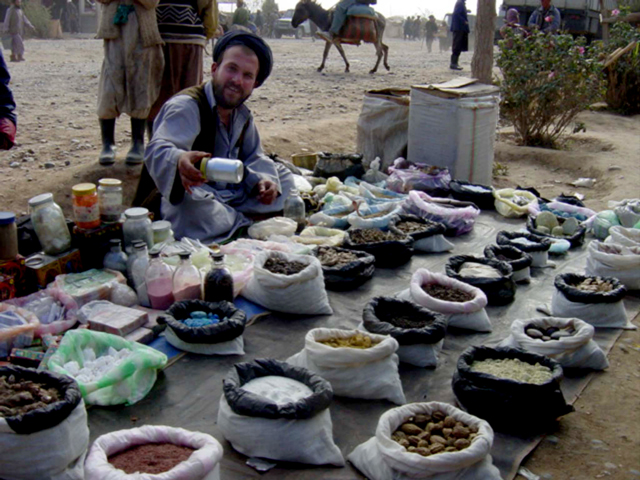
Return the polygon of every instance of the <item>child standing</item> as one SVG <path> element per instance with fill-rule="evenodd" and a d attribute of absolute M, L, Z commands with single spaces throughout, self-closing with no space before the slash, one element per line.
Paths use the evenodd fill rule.
<path fill-rule="evenodd" d="M 13 62 L 20 61 L 24 61 L 24 49 L 23 36 L 25 33 L 25 28 L 28 28 L 35 32 L 35 29 L 24 13 L 21 7 L 21 0 L 12 0 L 11 5 L 7 11 L 4 22 L 5 32 L 11 35 L 11 47 L 12 53 L 9 60 Z"/>

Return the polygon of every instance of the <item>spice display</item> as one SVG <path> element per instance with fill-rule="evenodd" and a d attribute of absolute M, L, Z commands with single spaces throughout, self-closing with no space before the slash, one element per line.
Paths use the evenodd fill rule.
<path fill-rule="evenodd" d="M 218 315 L 213 313 L 209 313 L 202 311 L 195 311 L 190 313 L 190 317 L 183 320 L 182 321 L 184 324 L 190 327 L 201 327 L 220 323 L 227 320 L 227 317 L 220 319 Z"/>
<path fill-rule="evenodd" d="M 294 275 L 299 273 L 306 268 L 308 265 L 304 263 L 296 261 L 288 261 L 280 258 L 274 257 L 269 257 L 264 264 L 264 268 L 272 273 L 276 274 L 289 275 Z"/>
<path fill-rule="evenodd" d="M 371 337 L 358 332 L 356 335 L 345 338 L 331 338 L 323 340 L 318 340 L 319 343 L 335 348 L 345 348 L 368 349 L 378 344 L 380 342 L 374 342 Z"/>
<path fill-rule="evenodd" d="M 146 208 L 138 207 L 126 209 L 124 213 L 125 217 L 125 221 L 123 225 L 123 232 L 125 249 L 128 254 L 130 254 L 132 250 L 132 245 L 135 240 L 141 240 L 145 242 L 150 249 L 154 245 L 153 236 L 152 223 L 149 217 L 149 212 Z"/>
<path fill-rule="evenodd" d="M 27 380 L 17 380 L 13 374 L 8 376 L 0 376 L 0 417 L 12 417 L 18 415 L 22 415 L 36 409 L 42 408 L 60 400 L 61 394 L 56 388 L 49 388 L 43 384 Z"/>
<path fill-rule="evenodd" d="M 588 277 L 580 283 L 572 286 L 578 289 L 588 292 L 603 293 L 609 292 L 615 289 L 617 287 L 610 281 L 604 279 L 600 277 Z"/>
<path fill-rule="evenodd" d="M 391 436 L 393 440 L 402 446 L 409 452 L 419 454 L 426 457 L 441 453 L 456 452 L 468 448 L 478 435 L 478 427 L 474 425 L 469 426 L 440 411 L 435 411 L 431 415 L 419 414 L 408 418 Z"/>
<path fill-rule="evenodd" d="M 71 248 L 71 236 L 62 210 L 53 200 L 53 194 L 49 193 L 45 193 L 30 199 L 28 203 L 31 211 L 31 220 L 38 239 L 45 253 L 49 255 L 56 255 L 65 251 Z"/>
<path fill-rule="evenodd" d="M 173 284 L 172 280 L 173 274 L 172 268 L 161 260 L 159 251 L 154 251 L 150 253 L 151 259 L 145 274 L 145 278 L 147 293 L 152 308 L 159 310 L 165 310 L 171 306 L 174 302 L 173 289 Z"/>
<path fill-rule="evenodd" d="M 405 305 L 398 305 L 397 308 L 385 309 L 377 309 L 376 313 L 380 321 L 388 323 L 396 327 L 408 329 L 413 328 L 422 328 L 432 324 L 435 321 L 433 317 L 419 316 L 419 310 L 405 307 Z"/>
<path fill-rule="evenodd" d="M 472 294 L 467 292 L 450 287 L 446 287 L 439 284 L 433 283 L 422 286 L 423 291 L 432 297 L 440 300 L 454 302 L 466 302 L 471 300 L 474 298 Z"/>
<path fill-rule="evenodd" d="M 506 358 L 504 359 L 488 359 L 480 361 L 474 361 L 471 365 L 471 370 L 477 372 L 489 374 L 500 378 L 518 381 L 523 383 L 527 383 L 539 385 L 547 382 L 552 379 L 552 373 L 551 369 L 538 363 L 533 364 L 533 365 L 516 358 Z"/>
<path fill-rule="evenodd" d="M 180 254 L 180 262 L 173 275 L 172 281 L 174 301 L 189 300 L 201 299 L 201 278 L 200 271 L 191 263 L 191 253 L 184 252 Z"/>
<path fill-rule="evenodd" d="M 358 260 L 359 257 L 354 253 L 346 251 L 339 251 L 330 247 L 321 247 L 318 249 L 317 258 L 323 266 L 332 267 L 340 265 L 345 265 Z"/>
<path fill-rule="evenodd" d="M 86 383 L 91 383 L 96 381 L 103 377 L 107 372 L 117 369 L 118 366 L 134 354 L 131 350 L 124 348 L 119 351 L 110 346 L 103 355 L 97 356 L 95 351 L 90 348 L 83 349 L 81 363 L 73 360 L 64 364 L 62 368 L 66 371 L 79 382 Z"/>
<path fill-rule="evenodd" d="M 285 405 L 290 403 L 294 403 L 304 398 L 311 396 L 313 392 L 308 386 L 301 382 L 287 377 L 273 375 L 269 375 L 253 379 L 242 386 L 241 389 L 267 399 L 279 405 Z"/>
<path fill-rule="evenodd" d="M 571 236 L 579 229 L 579 223 L 577 219 L 573 217 L 566 218 L 561 220 L 552 213 L 546 211 L 541 213 L 536 217 L 535 222 L 536 230 L 541 233 L 559 237 Z"/>
<path fill-rule="evenodd" d="M 0 261 L 5 260 L 12 260 L 18 255 L 18 240 L 17 229 L 15 221 L 15 215 L 11 212 L 0 212 Z"/>
<path fill-rule="evenodd" d="M 72 200 L 75 222 L 78 228 L 87 230 L 94 229 L 100 226 L 100 212 L 96 187 L 94 183 L 82 183 L 72 187 L 73 200 Z"/>
<path fill-rule="evenodd" d="M 422 232 L 436 225 L 436 223 L 431 221 L 425 220 L 425 223 L 421 223 L 412 221 L 401 221 L 396 223 L 395 226 L 396 228 L 406 234 L 411 234 L 415 233 Z"/>
<path fill-rule="evenodd" d="M 403 240 L 407 239 L 406 235 L 397 234 L 389 231 L 385 232 L 376 228 L 370 228 L 366 229 L 361 229 L 350 231 L 350 240 L 355 244 L 361 244 L 378 243 L 392 241 Z"/>
<path fill-rule="evenodd" d="M 559 340 L 562 338 L 573 336 L 575 334 L 575 330 L 572 325 L 568 325 L 562 328 L 552 327 L 545 328 L 541 325 L 530 324 L 525 327 L 525 332 L 529 337 L 546 341 Z"/>
<path fill-rule="evenodd" d="M 462 264 L 458 273 L 462 277 L 487 278 L 501 278 L 502 274 L 496 268 L 486 265 L 474 262 L 466 262 Z"/>
<path fill-rule="evenodd" d="M 119 179 L 105 178 L 99 180 L 99 185 L 97 190 L 98 196 L 100 215 L 100 219 L 104 222 L 111 223 L 119 221 L 122 212 L 123 202 L 123 194 L 122 183 Z"/>
<path fill-rule="evenodd" d="M 208 302 L 228 301 L 233 302 L 234 284 L 232 275 L 230 271 L 225 265 L 225 255 L 219 252 L 212 255 L 213 263 L 209 271 L 204 278 L 204 300 Z"/>
<path fill-rule="evenodd" d="M 149 443 L 151 444 L 137 445 L 108 457 L 109 463 L 114 467 L 125 472 L 125 474 L 158 474 L 170 471 L 180 463 L 187 460 L 195 450 L 191 448 L 168 443 Z"/>

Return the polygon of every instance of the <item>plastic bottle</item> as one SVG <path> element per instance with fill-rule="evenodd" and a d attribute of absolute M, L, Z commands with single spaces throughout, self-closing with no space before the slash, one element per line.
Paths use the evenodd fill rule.
<path fill-rule="evenodd" d="M 141 241 L 135 244 L 134 260 L 131 264 L 130 282 L 137 293 L 140 305 L 147 307 L 151 306 L 150 300 L 148 296 L 145 276 L 149 263 L 149 257 L 146 243 Z"/>
<path fill-rule="evenodd" d="M 103 262 L 104 269 L 105 268 L 118 271 L 126 276 L 128 273 L 127 269 L 128 257 L 126 253 L 122 251 L 120 239 L 110 239 L 110 251 L 105 256 Z"/>
<path fill-rule="evenodd" d="M 175 301 L 201 299 L 201 287 L 202 281 L 200 271 L 192 263 L 190 257 L 190 253 L 186 252 L 180 254 L 180 262 L 173 275 L 173 294 Z"/>
<path fill-rule="evenodd" d="M 292 189 L 289 197 L 285 200 L 283 213 L 284 217 L 292 219 L 298 223 L 298 229 L 304 228 L 306 224 L 305 211 L 305 207 L 304 202 L 300 196 L 297 189 Z"/>
<path fill-rule="evenodd" d="M 172 279 L 173 273 L 171 267 L 163 262 L 158 251 L 152 251 L 151 258 L 145 276 L 148 296 L 153 309 L 162 310 L 168 309 L 174 302 Z"/>
<path fill-rule="evenodd" d="M 224 253 L 217 252 L 212 255 L 213 261 L 213 265 L 205 277 L 204 282 L 204 300 L 210 302 L 226 301 L 233 302 L 233 293 L 234 287 L 233 282 L 233 278 L 229 269 L 225 266 L 224 259 Z"/>

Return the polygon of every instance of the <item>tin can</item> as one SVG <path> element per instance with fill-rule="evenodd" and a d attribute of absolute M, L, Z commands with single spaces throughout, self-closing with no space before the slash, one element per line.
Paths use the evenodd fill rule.
<path fill-rule="evenodd" d="M 201 172 L 205 175 L 207 181 L 216 182 L 223 182 L 235 184 L 242 182 L 244 174 L 244 164 L 239 160 L 219 158 L 211 158 L 202 160 L 200 167 Z"/>

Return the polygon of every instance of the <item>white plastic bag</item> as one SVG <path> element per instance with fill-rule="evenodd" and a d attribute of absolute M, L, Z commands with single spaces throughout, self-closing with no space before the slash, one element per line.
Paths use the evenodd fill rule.
<path fill-rule="evenodd" d="M 409 404 L 389 410 L 380 417 L 374 437 L 359 446 L 348 456 L 348 460 L 370 480 L 403 480 L 418 479 L 441 480 L 501 480 L 500 472 L 492 463 L 490 452 L 494 436 L 493 430 L 487 422 L 464 412 L 448 404 L 437 402 Z M 457 452 L 441 453 L 426 457 L 410 452 L 390 438 L 394 431 L 410 417 L 419 414 L 430 414 L 435 411 L 441 411 L 470 426 L 478 425 L 478 434 L 468 448 Z"/>
<path fill-rule="evenodd" d="M 551 304 L 551 315 L 563 318 L 577 318 L 582 320 L 593 326 L 603 328 L 613 328 L 636 329 L 636 327 L 628 321 L 626 312 L 623 300 L 613 303 L 581 303 L 568 300 L 563 293 L 556 289 L 553 294 Z"/>
<path fill-rule="evenodd" d="M 455 245 L 450 242 L 441 234 L 437 234 L 429 237 L 423 238 L 414 242 L 414 250 L 417 251 L 431 253 L 436 253 L 452 251 Z"/>
<path fill-rule="evenodd" d="M 415 271 L 411 279 L 410 288 L 398 294 L 399 298 L 411 300 L 428 309 L 448 316 L 448 326 L 482 332 L 491 332 L 492 328 L 490 320 L 485 310 L 487 303 L 487 298 L 482 290 L 465 283 L 441 274 L 431 272 L 426 269 L 422 268 Z M 472 299 L 466 302 L 455 302 L 439 300 L 427 294 L 422 287 L 434 283 L 459 290 L 473 295 Z"/>
<path fill-rule="evenodd" d="M 224 342 L 210 344 L 200 343 L 192 343 L 183 341 L 175 334 L 171 328 L 166 328 L 164 334 L 167 342 L 179 350 L 197 354 L 210 355 L 244 355 L 244 343 L 243 336 L 241 335 L 231 340 Z"/>
<path fill-rule="evenodd" d="M 251 238 L 261 240 L 268 240 L 273 235 L 283 235 L 289 237 L 295 234 L 298 226 L 294 220 L 284 217 L 274 217 L 263 221 L 255 223 L 248 228 L 248 233 Z"/>
<path fill-rule="evenodd" d="M 634 228 L 627 228 L 620 226 L 612 226 L 609 231 L 609 236 L 606 238 L 604 243 L 609 244 L 617 244 L 622 246 L 635 247 L 640 247 L 640 229 Z"/>
<path fill-rule="evenodd" d="M 85 463 L 86 479 L 95 480 L 220 480 L 220 464 L 223 454 L 222 445 L 210 435 L 167 426 L 158 426 L 146 425 L 138 428 L 115 431 L 102 435 L 93 443 Z M 109 463 L 108 457 L 133 446 L 140 445 L 149 443 L 168 443 L 191 448 L 195 450 L 188 459 L 180 463 L 167 472 L 160 474 L 126 474 Z"/>
<path fill-rule="evenodd" d="M 294 236 L 293 240 L 300 243 L 308 245 L 318 245 L 325 246 L 340 247 L 342 244 L 346 235 L 346 231 L 320 226 L 316 226 L 314 227 L 307 227 L 301 232 L 299 236 Z"/>
<path fill-rule="evenodd" d="M 292 174 L 294 182 L 295 188 L 300 192 L 312 192 L 313 188 L 313 187 L 305 177 L 301 175 L 293 174 Z"/>
<path fill-rule="evenodd" d="M 225 438 L 232 444 L 233 448 L 241 453 L 250 457 L 258 457 L 276 460 L 318 465 L 330 464 L 343 467 L 345 463 L 343 456 L 333 440 L 331 416 L 328 408 L 309 418 L 295 420 L 284 418 L 272 419 L 235 414 L 222 394 L 220 402 L 217 423 Z"/>
<path fill-rule="evenodd" d="M 393 217 L 401 212 L 402 210 L 401 206 L 397 203 L 390 202 L 371 206 L 361 204 L 358 210 L 350 214 L 347 218 L 350 225 L 355 228 L 386 228 Z"/>
<path fill-rule="evenodd" d="M 254 266 L 254 274 L 244 289 L 243 294 L 247 299 L 272 311 L 297 314 L 320 315 L 324 314 L 331 315 L 333 311 L 329 303 L 325 288 L 322 267 L 317 258 L 306 255 L 291 254 L 283 252 L 262 252 L 256 255 Z M 271 256 L 289 261 L 297 261 L 308 265 L 305 269 L 294 275 L 275 274 L 264 268 L 264 263 Z"/>
<path fill-rule="evenodd" d="M 594 327 L 576 318 L 536 317 L 537 318 L 515 320 L 511 325 L 511 335 L 501 342 L 498 346 L 505 346 L 522 349 L 529 352 L 546 356 L 558 362 L 565 368 L 586 368 L 596 370 L 603 370 L 609 366 L 607 357 L 593 339 Z M 554 327 L 559 328 L 573 327 L 575 333 L 571 336 L 549 341 L 545 341 L 531 337 L 525 333 L 527 326 L 532 324 L 544 328 Z"/>
<path fill-rule="evenodd" d="M 630 247 L 614 244 L 604 244 L 598 241 L 592 241 L 588 247 L 588 256 L 585 271 L 587 275 L 591 275 L 616 278 L 630 290 L 640 290 L 640 247 Z"/>
<path fill-rule="evenodd" d="M 534 194 L 528 191 L 509 188 L 497 190 L 493 192 L 495 199 L 495 207 L 498 213 L 507 218 L 515 218 L 530 214 L 535 214 L 537 211 L 538 199 Z M 513 201 L 516 196 L 523 198 L 527 202 L 526 205 L 519 205 Z"/>
<path fill-rule="evenodd" d="M 389 176 L 381 171 L 381 159 L 377 156 L 370 164 L 369 168 L 362 178 L 364 181 L 374 185 L 386 181 Z"/>
<path fill-rule="evenodd" d="M 618 217 L 620 223 L 623 227 L 630 228 L 640 222 L 640 199 L 626 199 L 619 202 L 611 201 L 608 204 L 609 208 L 613 208 L 613 210 Z"/>
<path fill-rule="evenodd" d="M 399 405 L 406 402 L 398 371 L 398 357 L 395 353 L 398 348 L 398 343 L 393 337 L 366 333 L 377 344 L 367 349 L 335 348 L 318 342 L 331 338 L 349 338 L 360 332 L 352 330 L 317 328 L 309 331 L 305 337 L 305 346 L 303 350 L 289 358 L 286 362 L 292 365 L 306 368 L 316 373 L 331 383 L 335 395 L 352 398 L 369 399 L 386 399 Z"/>

